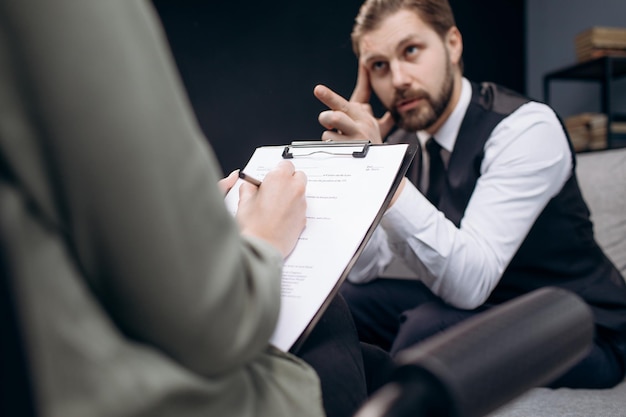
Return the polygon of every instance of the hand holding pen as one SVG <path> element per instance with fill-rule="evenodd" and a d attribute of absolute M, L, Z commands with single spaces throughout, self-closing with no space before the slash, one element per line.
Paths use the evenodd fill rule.
<path fill-rule="evenodd" d="M 258 187 L 263 183 L 259 180 L 247 174 L 240 170 L 239 173 L 239 178 L 240 178 L 245 181 Z"/>
<path fill-rule="evenodd" d="M 296 171 L 292 162 L 282 160 L 277 166 L 266 174 L 262 182 L 240 171 L 238 176 L 246 182 L 239 189 L 239 204 L 237 214 L 237 218 L 242 234 L 254 236 L 265 240 L 277 248 L 286 257 L 293 249 L 306 223 L 306 201 L 305 194 L 307 179 L 305 174 L 301 171 Z"/>
<path fill-rule="evenodd" d="M 234 170 L 226 177 L 218 181 L 218 185 L 223 194 L 226 195 L 235 184 L 238 177 L 258 187 L 261 185 L 261 181 L 244 173 L 240 170 Z"/>

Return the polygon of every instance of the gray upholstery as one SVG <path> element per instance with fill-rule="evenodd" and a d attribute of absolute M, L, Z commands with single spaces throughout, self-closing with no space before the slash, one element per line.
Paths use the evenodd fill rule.
<path fill-rule="evenodd" d="M 591 211 L 597 240 L 604 249 L 606 253 L 626 277 L 626 147 L 616 150 L 581 154 L 578 158 L 578 175 L 580 186 Z"/>
<path fill-rule="evenodd" d="M 591 211 L 595 229 L 596 238 L 609 257 L 626 278 L 626 147 L 607 151 L 579 154 L 577 171 L 581 189 Z M 494 413 L 490 414 L 491 417 L 626 417 L 626 380 L 615 388 L 606 390 L 585 390 L 536 388 Z"/>

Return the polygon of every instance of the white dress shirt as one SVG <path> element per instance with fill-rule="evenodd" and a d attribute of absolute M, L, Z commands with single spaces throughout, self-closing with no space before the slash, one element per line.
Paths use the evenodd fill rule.
<path fill-rule="evenodd" d="M 472 309 L 484 303 L 496 285 L 535 221 L 550 199 L 558 193 L 571 174 L 572 168 L 571 154 L 564 131 L 555 114 L 548 106 L 535 102 L 529 102 L 501 121 L 492 132 L 485 145 L 479 178 L 458 228 L 439 211 L 408 181 L 395 203 L 386 213 L 348 278 L 353 283 L 366 282 L 378 277 L 395 258 L 401 258 L 404 264 L 437 295 L 450 304 L 459 308 Z M 434 137 L 448 153 L 452 151 L 463 119 L 471 99 L 471 84 L 464 78 L 462 84 L 462 92 L 456 108 Z M 426 132 L 417 132 L 422 145 L 429 136 Z"/>

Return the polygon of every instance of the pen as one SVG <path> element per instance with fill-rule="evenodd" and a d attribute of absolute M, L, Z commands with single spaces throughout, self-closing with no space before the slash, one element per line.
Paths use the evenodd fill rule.
<path fill-rule="evenodd" d="M 259 180 L 251 176 L 246 174 L 242 171 L 240 169 L 239 174 L 239 178 L 240 178 L 258 187 L 259 186 L 263 183 Z"/>

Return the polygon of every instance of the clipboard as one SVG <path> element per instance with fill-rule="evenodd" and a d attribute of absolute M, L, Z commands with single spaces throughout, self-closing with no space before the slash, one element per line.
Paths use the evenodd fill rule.
<path fill-rule="evenodd" d="M 366 158 L 369 148 L 373 144 L 368 140 L 359 141 L 357 140 L 350 141 L 328 141 L 324 142 L 320 141 L 295 141 L 285 147 L 281 156 L 285 159 L 292 159 L 297 156 L 309 156 L 321 153 L 337 156 L 349 154 L 355 158 Z M 306 149 L 306 153 L 295 154 L 294 149 L 303 150 L 301 149 Z M 328 151 L 329 148 L 333 150 Z"/>
<path fill-rule="evenodd" d="M 280 349 L 297 353 L 339 290 L 379 223 L 417 151 L 416 144 L 373 144 L 369 141 L 324 142 L 320 141 L 297 141 L 287 145 L 259 147 L 255 152 L 243 171 L 257 178 L 263 178 L 262 169 L 270 170 L 280 159 L 288 159 L 310 176 L 308 187 L 326 187 L 324 181 L 328 180 L 328 188 L 341 187 L 335 184 L 333 175 L 325 176 L 337 166 L 356 166 L 354 172 L 350 172 L 356 179 L 351 177 L 344 187 L 354 186 L 358 189 L 347 188 L 366 203 L 370 200 L 368 194 L 376 192 L 375 205 L 368 206 L 362 220 L 355 220 L 358 224 L 355 236 L 346 237 L 344 232 L 333 229 L 334 237 L 323 234 L 310 237 L 320 241 L 312 243 L 322 246 L 331 245 L 337 240 L 351 240 L 344 252 L 333 252 L 324 259 L 313 259 L 314 264 L 338 262 L 333 267 L 334 276 L 318 276 L 303 285 L 308 289 L 303 297 L 303 303 L 309 303 L 309 298 L 315 298 L 306 308 L 311 309 L 300 316 L 298 298 L 290 298 L 288 283 L 294 279 L 291 268 L 297 267 L 290 264 L 292 257 L 307 256 L 307 247 L 311 242 L 299 243 L 286 261 L 283 273 L 281 315 L 272 342 Z M 226 196 L 227 205 L 234 215 L 238 198 L 237 183 Z M 363 180 L 384 177 L 379 185 L 363 188 Z M 323 199 L 323 195 L 307 197 L 307 201 L 318 207 L 325 207 L 317 199 Z M 294 329 L 290 329 L 290 320 L 299 321 Z M 290 334 L 284 339 L 282 333 L 285 327 Z M 310 217 L 307 222 L 307 229 L 312 221 Z M 340 198 L 353 200 L 347 195 Z M 341 172 L 337 176 L 341 182 Z M 296 270 L 295 279 L 299 278 Z M 320 180 L 321 184 L 313 183 Z M 316 216 L 321 213 L 310 214 Z M 322 278 L 319 282 L 314 280 Z"/>

